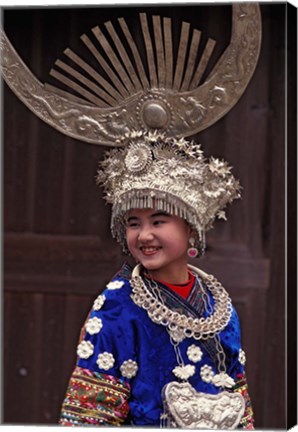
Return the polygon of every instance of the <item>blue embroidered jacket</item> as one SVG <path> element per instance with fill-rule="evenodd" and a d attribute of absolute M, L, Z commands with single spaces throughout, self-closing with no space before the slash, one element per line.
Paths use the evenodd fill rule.
<path fill-rule="evenodd" d="M 177 365 L 176 355 L 168 333 L 165 327 L 154 323 L 148 316 L 147 311 L 136 305 L 131 298 L 132 290 L 130 283 L 131 269 L 125 265 L 109 284 L 96 301 L 86 321 L 78 349 L 78 359 L 76 368 L 70 382 L 66 397 L 63 405 L 60 423 L 64 425 L 103 424 L 128 424 L 154 426 L 160 424 L 160 417 L 163 412 L 162 390 L 167 383 L 178 380 L 172 371 Z M 252 428 L 252 413 L 246 387 L 243 362 L 239 356 L 241 350 L 239 320 L 234 307 L 229 322 L 219 336 L 225 353 L 226 373 L 235 380 L 235 390 L 241 392 L 246 400 L 246 410 L 242 424 L 243 427 Z M 195 373 L 187 380 L 198 391 L 211 394 L 216 394 L 224 389 L 202 378 L 200 373 L 202 365 L 210 366 L 214 374 L 218 373 L 217 349 L 213 338 L 198 341 L 192 338 L 185 338 L 179 345 L 184 364 L 195 365 Z M 195 284 L 186 300 L 159 283 L 160 292 L 167 306 L 181 313 L 194 317 L 206 316 L 201 290 Z M 193 345 L 200 347 L 202 354 L 202 359 L 196 362 L 190 360 L 186 351 Z M 213 304 L 213 297 L 205 285 L 211 304 Z M 93 395 L 88 400 L 88 394 Z"/>

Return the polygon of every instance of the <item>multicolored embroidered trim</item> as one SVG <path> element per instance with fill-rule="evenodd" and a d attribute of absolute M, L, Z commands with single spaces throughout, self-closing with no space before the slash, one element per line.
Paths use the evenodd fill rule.
<path fill-rule="evenodd" d="M 239 427 L 246 430 L 254 430 L 254 426 L 253 411 L 250 398 L 248 392 L 248 390 L 246 378 L 245 374 L 237 374 L 236 379 L 237 377 L 236 383 L 232 390 L 234 391 L 232 392 L 239 392 L 243 397 L 245 401 L 245 411 L 243 416 L 240 422 Z"/>
<path fill-rule="evenodd" d="M 65 399 L 63 403 L 59 424 L 64 426 L 105 425 L 110 425 L 121 426 L 129 414 L 129 406 L 127 401 L 130 395 L 130 388 L 129 384 L 112 376 L 95 372 L 78 367 L 76 367 L 70 380 Z"/>

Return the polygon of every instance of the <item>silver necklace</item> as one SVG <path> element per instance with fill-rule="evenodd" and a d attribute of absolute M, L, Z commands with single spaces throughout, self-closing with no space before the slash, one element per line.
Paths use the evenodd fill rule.
<path fill-rule="evenodd" d="M 228 294 L 221 284 L 213 276 L 208 275 L 197 268 L 189 265 L 188 267 L 203 279 L 214 298 L 214 313 L 206 318 L 192 318 L 171 310 L 150 292 L 140 275 L 141 266 L 139 264 L 133 269 L 131 281 L 132 291 L 131 297 L 135 304 L 145 309 L 151 320 L 156 323 L 167 327 L 172 333 L 182 334 L 188 338 L 192 337 L 197 340 L 210 338 L 219 333 L 225 328 L 230 319 L 232 311 L 232 307 L 231 300 Z"/>

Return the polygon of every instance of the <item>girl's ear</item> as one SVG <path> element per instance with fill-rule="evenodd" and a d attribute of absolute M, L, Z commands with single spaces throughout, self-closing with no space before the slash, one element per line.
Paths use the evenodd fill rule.
<path fill-rule="evenodd" d="M 187 229 L 189 240 L 191 237 L 196 238 L 197 238 L 197 234 L 195 230 L 192 227 L 186 220 L 185 222 L 187 225 Z"/>

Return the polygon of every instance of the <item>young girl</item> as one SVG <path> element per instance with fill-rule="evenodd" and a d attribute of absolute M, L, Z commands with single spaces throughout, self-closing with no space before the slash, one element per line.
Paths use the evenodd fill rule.
<path fill-rule="evenodd" d="M 108 153 L 98 174 L 98 182 L 105 187 L 107 201 L 113 204 L 111 226 L 113 235 L 137 262 L 134 269 L 125 264 L 95 301 L 85 324 L 77 350 L 78 360 L 70 381 L 62 409 L 60 425 L 136 425 L 218 429 L 253 428 L 253 418 L 244 372 L 245 354 L 241 347 L 238 317 L 226 291 L 215 278 L 188 264 L 188 259 L 204 252 L 204 232 L 210 228 L 215 217 L 225 217 L 222 208 L 239 195 L 239 186 L 226 163 L 215 159 L 206 162 L 199 146 L 184 140 L 170 139 L 156 133 L 134 133 L 125 139 L 124 147 Z"/>

